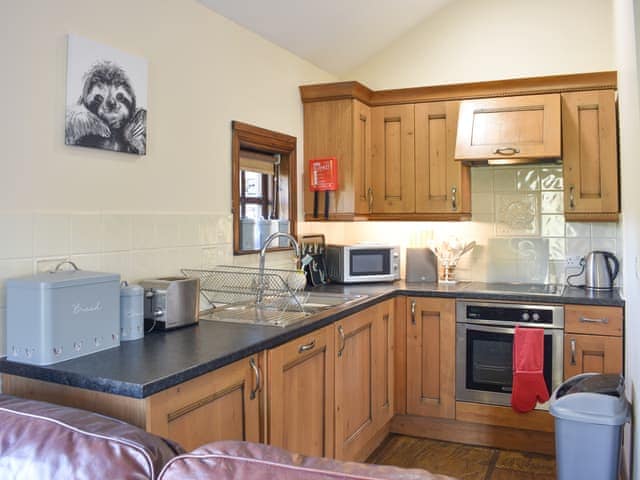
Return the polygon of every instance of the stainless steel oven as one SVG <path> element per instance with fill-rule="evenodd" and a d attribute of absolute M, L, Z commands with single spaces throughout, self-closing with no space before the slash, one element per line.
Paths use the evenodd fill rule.
<path fill-rule="evenodd" d="M 544 328 L 544 364 L 543 373 L 549 392 L 562 382 L 563 366 L 563 334 L 564 320 L 563 307 L 556 305 L 533 305 L 477 301 L 456 301 L 456 400 L 499 405 L 510 405 L 513 376 L 512 365 L 513 337 L 516 325 Z M 541 405 L 536 408 L 545 409 L 547 405 Z"/>

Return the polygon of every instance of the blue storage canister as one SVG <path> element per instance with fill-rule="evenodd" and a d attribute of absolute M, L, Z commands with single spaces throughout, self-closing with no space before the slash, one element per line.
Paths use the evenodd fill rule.
<path fill-rule="evenodd" d="M 120 319 L 121 341 L 128 341 L 143 338 L 144 334 L 144 289 L 138 285 L 129 285 L 126 281 L 122 281 L 120 291 Z"/>

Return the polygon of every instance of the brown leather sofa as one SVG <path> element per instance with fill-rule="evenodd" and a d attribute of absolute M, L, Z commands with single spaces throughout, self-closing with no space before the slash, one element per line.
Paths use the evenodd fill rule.
<path fill-rule="evenodd" d="M 423 470 L 334 461 L 329 459 L 307 457 L 266 445 L 233 441 L 217 442 L 203 446 L 187 454 L 180 446 L 118 420 L 82 410 L 0 394 L 0 477 L 19 480 L 46 479 L 147 479 L 156 480 L 215 479 L 219 480 L 244 479 L 315 480 L 330 479 L 371 480 L 379 479 L 398 480 L 452 480 L 448 477 L 431 474 Z"/>

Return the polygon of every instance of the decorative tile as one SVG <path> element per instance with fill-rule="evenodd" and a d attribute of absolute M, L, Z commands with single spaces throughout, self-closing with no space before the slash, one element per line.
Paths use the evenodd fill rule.
<path fill-rule="evenodd" d="M 6 355 L 5 347 L 6 343 L 6 308 L 0 308 L 0 357 Z M 0 382 L 0 392 L 2 391 Z"/>
<path fill-rule="evenodd" d="M 98 214 L 76 214 L 71 216 L 71 252 L 75 254 L 101 253 L 102 249 L 102 217 Z"/>
<path fill-rule="evenodd" d="M 549 258 L 552 260 L 565 260 L 566 243 L 565 238 L 549 238 Z"/>
<path fill-rule="evenodd" d="M 589 223 L 577 222 L 569 222 L 565 224 L 565 237 L 591 237 L 591 226 Z"/>
<path fill-rule="evenodd" d="M 546 192 L 541 192 L 541 213 L 555 213 L 562 214 L 564 211 L 564 204 L 563 206 L 564 199 L 563 192 L 548 192 L 544 191 Z"/>
<path fill-rule="evenodd" d="M 0 214 L 0 244 L 0 258 L 26 258 L 33 256 L 34 230 L 34 216 L 29 213 L 24 214 L 18 213 L 8 213 L 6 214 Z"/>
<path fill-rule="evenodd" d="M 591 239 L 591 246 L 592 250 L 601 250 L 610 252 L 615 254 L 617 250 L 617 242 L 615 238 L 595 238 L 595 237 Z"/>
<path fill-rule="evenodd" d="M 592 250 L 591 247 L 591 243 L 589 238 L 566 238 L 566 256 L 577 255 L 584 256 L 588 254 L 588 252 Z"/>
<path fill-rule="evenodd" d="M 38 214 L 35 216 L 34 253 L 37 256 L 43 256 L 68 255 L 70 252 L 70 216 L 62 214 Z"/>
<path fill-rule="evenodd" d="M 480 214 L 492 214 L 494 210 L 494 195 L 491 193 L 472 193 L 472 207 L 473 215 Z"/>
<path fill-rule="evenodd" d="M 31 259 L 22 259 L 20 260 L 6 260 L 0 261 L 0 308 L 6 306 L 6 294 L 4 286 L 6 280 L 17 277 L 29 275 L 33 274 L 33 264 Z"/>
<path fill-rule="evenodd" d="M 171 214 L 154 215 L 156 242 L 159 247 L 174 247 L 179 246 L 181 242 L 180 223 L 180 216 Z"/>
<path fill-rule="evenodd" d="M 494 192 L 516 192 L 516 170 L 512 168 L 494 168 Z"/>
<path fill-rule="evenodd" d="M 102 266 L 102 256 L 99 254 L 82 254 L 78 255 L 73 255 L 68 259 L 75 263 L 81 270 L 98 271 L 103 271 Z M 111 272 L 114 273 L 121 273 L 119 272 Z"/>
<path fill-rule="evenodd" d="M 132 244 L 134 250 L 140 250 L 151 249 L 159 247 L 159 243 L 157 239 L 155 225 L 155 219 L 153 215 L 143 214 L 132 216 Z"/>
<path fill-rule="evenodd" d="M 114 214 L 102 215 L 102 231 L 103 253 L 122 251 L 130 251 L 132 248 L 132 221 L 130 215 Z"/>
<path fill-rule="evenodd" d="M 617 236 L 618 225 L 616 223 L 604 222 L 602 223 L 599 222 L 591 224 L 591 228 L 592 236 L 596 238 L 616 238 Z"/>
<path fill-rule="evenodd" d="M 539 173 L 537 167 L 530 167 L 525 169 L 518 169 L 516 173 L 516 186 L 517 190 L 525 192 L 530 191 L 536 191 L 540 189 Z"/>
<path fill-rule="evenodd" d="M 541 169 L 540 173 L 541 189 L 544 190 L 563 190 L 563 175 L 561 167 L 546 167 Z"/>
<path fill-rule="evenodd" d="M 538 196 L 535 194 L 496 194 L 496 235 L 501 236 L 524 235 L 537 235 L 539 231 L 538 225 L 539 223 Z"/>
<path fill-rule="evenodd" d="M 541 215 L 541 234 L 546 237 L 563 237 L 565 232 L 565 223 L 563 215 Z"/>
<path fill-rule="evenodd" d="M 131 252 L 126 252 L 106 253 L 101 255 L 101 267 L 103 271 L 110 272 L 119 273 L 121 277 L 121 280 L 126 280 L 130 283 L 134 283 L 141 278 L 134 278 L 132 265 Z"/>
<path fill-rule="evenodd" d="M 471 167 L 471 176 L 472 188 L 473 192 L 480 193 L 486 193 L 493 192 L 494 188 L 493 179 L 493 167 Z"/>

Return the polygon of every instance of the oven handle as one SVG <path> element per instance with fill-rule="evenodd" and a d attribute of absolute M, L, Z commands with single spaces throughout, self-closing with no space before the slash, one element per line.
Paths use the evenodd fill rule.
<path fill-rule="evenodd" d="M 515 327 L 509 327 L 491 326 L 472 324 L 462 324 L 465 326 L 465 330 L 471 330 L 487 332 L 494 333 L 515 334 Z M 554 328 L 543 328 L 545 335 L 551 335 L 555 332 L 561 332 L 561 330 Z"/>

